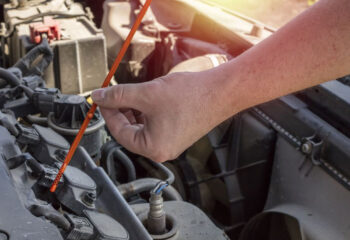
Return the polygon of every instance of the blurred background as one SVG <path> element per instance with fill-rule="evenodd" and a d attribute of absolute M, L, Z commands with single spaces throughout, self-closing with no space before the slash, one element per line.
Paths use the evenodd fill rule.
<path fill-rule="evenodd" d="M 210 0 L 210 1 L 228 8 L 239 12 L 245 15 L 260 21 L 270 26 L 275 28 L 279 28 L 313 4 L 316 0 Z"/>

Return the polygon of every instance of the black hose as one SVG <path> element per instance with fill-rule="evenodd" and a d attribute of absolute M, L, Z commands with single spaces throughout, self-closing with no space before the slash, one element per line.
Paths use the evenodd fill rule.
<path fill-rule="evenodd" d="M 133 181 L 136 179 L 136 170 L 134 165 L 131 159 L 121 150 L 121 146 L 117 143 L 114 141 L 109 141 L 103 145 L 101 152 L 101 165 L 114 182 L 117 183 L 116 174 L 115 163 L 118 163 L 122 165 L 126 170 L 127 176 L 127 180 L 128 182 Z"/>
<path fill-rule="evenodd" d="M 48 118 L 46 117 L 41 117 L 33 115 L 27 115 L 26 118 L 31 124 L 46 125 L 47 125 L 48 121 Z"/>
<path fill-rule="evenodd" d="M 20 79 L 14 74 L 10 71 L 6 69 L 0 67 L 0 78 L 4 80 L 10 85 L 13 87 L 19 86 L 21 83 Z"/>
<path fill-rule="evenodd" d="M 136 172 L 135 167 L 133 163 L 129 157 L 121 150 L 121 146 L 117 143 L 111 141 L 104 145 L 102 151 L 101 165 L 104 167 L 109 176 L 113 179 L 115 174 L 112 163 L 116 161 L 120 163 L 124 166 L 127 171 L 128 177 L 128 183 L 117 186 L 121 192 L 123 196 L 127 198 L 142 192 L 149 191 L 153 190 L 161 181 L 160 179 L 150 178 L 145 178 L 136 180 Z M 166 177 L 165 182 L 170 185 L 174 182 L 175 178 L 174 174 L 166 167 L 163 164 L 148 160 L 152 166 L 163 173 Z M 182 200 L 181 196 L 176 189 L 171 186 L 167 186 L 163 191 L 166 198 L 170 200 Z"/>
<path fill-rule="evenodd" d="M 114 160 L 122 164 L 125 168 L 126 169 L 128 178 L 127 179 L 128 182 L 133 181 L 136 179 L 136 170 L 134 165 L 130 158 L 119 148 L 115 148 L 112 152 L 108 158 L 113 157 Z"/>
<path fill-rule="evenodd" d="M 27 164 L 31 169 L 35 175 L 40 176 L 44 174 L 45 172 L 45 170 L 43 166 L 37 161 L 33 158 L 29 158 L 27 161 Z"/>
<path fill-rule="evenodd" d="M 66 231 L 68 231 L 71 227 L 71 225 L 69 221 L 60 213 L 52 207 L 48 205 L 44 205 L 32 204 L 29 209 L 32 214 L 37 217 L 44 217 L 59 227 Z"/>
<path fill-rule="evenodd" d="M 124 184 L 117 186 L 118 189 L 121 194 L 126 198 L 128 198 L 137 194 L 144 192 L 149 192 L 158 184 L 160 180 L 159 179 L 151 178 L 142 178 L 129 183 Z M 181 196 L 175 188 L 169 185 L 169 186 L 163 189 L 163 194 L 164 196 L 167 200 L 182 201 L 182 197 Z"/>
<path fill-rule="evenodd" d="M 16 168 L 23 164 L 27 159 L 26 156 L 22 155 L 21 155 L 8 159 L 7 159 L 6 163 L 8 168 L 11 170 Z"/>
<path fill-rule="evenodd" d="M 0 78 L 0 88 L 2 88 L 6 86 L 7 85 L 7 81 L 5 81 L 5 80 Z"/>

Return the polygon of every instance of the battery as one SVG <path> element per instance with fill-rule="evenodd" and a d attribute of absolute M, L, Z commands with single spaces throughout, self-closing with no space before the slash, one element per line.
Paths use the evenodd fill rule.
<path fill-rule="evenodd" d="M 84 8 L 82 4 L 71 1 L 54 0 L 50 1 L 29 1 L 16 6 L 11 3 L 4 5 L 4 19 L 10 34 L 5 40 L 8 46 L 8 50 L 11 54 L 6 61 L 9 67 L 22 57 L 32 48 L 41 41 L 43 37 L 47 38 L 54 52 L 54 59 L 44 74 L 44 77 L 47 87 L 55 87 L 60 89 L 62 93 L 69 94 L 80 94 L 88 92 L 99 87 L 107 72 L 107 59 L 105 39 L 102 29 L 98 29 L 92 19 L 92 13 Z"/>

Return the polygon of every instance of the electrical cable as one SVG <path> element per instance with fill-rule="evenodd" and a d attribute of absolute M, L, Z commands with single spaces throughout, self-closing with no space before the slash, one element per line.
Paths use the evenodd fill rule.
<path fill-rule="evenodd" d="M 124 198 L 128 198 L 138 194 L 140 193 L 152 191 L 156 187 L 154 186 L 159 186 L 160 182 L 159 179 L 153 178 L 141 178 L 128 183 L 127 183 L 117 186 L 118 190 L 124 197 Z M 183 200 L 180 194 L 179 193 L 173 186 L 170 185 L 165 188 L 161 189 L 163 195 L 167 200 L 174 201 L 181 201 Z"/>
<path fill-rule="evenodd" d="M 6 69 L 0 67 L 0 78 L 6 81 L 7 83 L 13 87 L 19 86 L 21 84 L 21 80 L 13 73 Z"/>
<path fill-rule="evenodd" d="M 175 181 L 175 177 L 171 170 L 162 164 L 151 160 L 148 161 L 156 168 L 160 171 L 162 171 L 167 177 L 165 181 L 159 181 L 156 185 L 151 192 L 157 195 L 159 195 L 164 189 L 170 185 Z"/>
<path fill-rule="evenodd" d="M 157 195 L 159 195 L 165 188 L 169 186 L 169 183 L 168 182 L 160 181 L 151 192 Z"/>

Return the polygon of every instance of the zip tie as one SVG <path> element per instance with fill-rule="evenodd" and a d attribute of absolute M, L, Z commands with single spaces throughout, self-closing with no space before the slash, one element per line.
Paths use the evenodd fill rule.
<path fill-rule="evenodd" d="M 146 1 L 140 12 L 125 41 L 114 62 L 110 70 L 103 83 L 101 88 L 105 88 L 108 87 L 111 80 L 119 66 L 121 61 L 125 54 L 131 42 L 131 41 L 143 19 L 150 5 L 152 0 L 146 0 Z M 85 131 L 88 126 L 91 119 L 92 119 L 97 108 L 97 106 L 94 102 L 86 116 L 84 121 L 80 129 L 71 146 L 67 155 L 50 189 L 52 193 L 56 190 L 58 184 L 66 168 L 70 162 L 83 136 Z"/>

